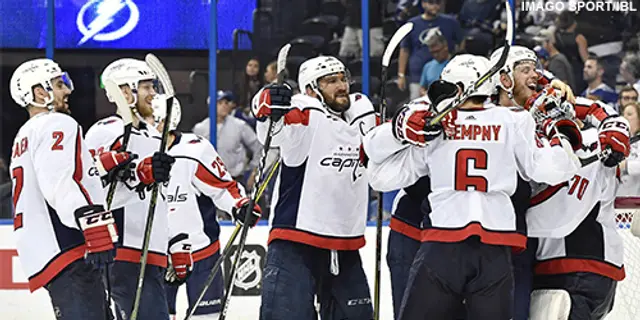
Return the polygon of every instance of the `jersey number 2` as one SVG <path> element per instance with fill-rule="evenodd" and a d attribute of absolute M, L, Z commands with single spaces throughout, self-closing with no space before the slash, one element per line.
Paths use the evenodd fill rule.
<path fill-rule="evenodd" d="M 477 175 L 470 175 L 469 172 L 471 160 L 473 161 L 472 168 L 476 170 L 486 170 L 488 162 L 488 155 L 486 151 L 481 149 L 461 149 L 456 152 L 455 175 L 455 190 L 460 191 L 469 191 L 470 186 L 476 191 L 487 192 L 488 188 L 488 182 L 485 177 Z"/>
<path fill-rule="evenodd" d="M 226 172 L 226 168 L 221 158 L 218 156 L 214 162 L 212 163 L 212 167 L 218 170 L 219 178 L 221 178 L 225 176 Z"/>
<path fill-rule="evenodd" d="M 61 145 L 61 143 L 64 137 L 64 133 L 61 131 L 56 131 L 52 133 L 52 138 L 56 140 L 51 148 L 51 150 L 63 150 L 63 145 Z"/>
<path fill-rule="evenodd" d="M 24 172 L 22 167 L 17 167 L 12 170 L 12 178 L 15 179 L 13 194 L 13 199 L 12 197 L 13 202 L 14 210 L 17 210 L 17 204 L 21 194 L 23 188 L 24 178 Z M 16 211 L 14 218 L 14 231 L 22 227 L 22 213 L 17 213 Z"/>

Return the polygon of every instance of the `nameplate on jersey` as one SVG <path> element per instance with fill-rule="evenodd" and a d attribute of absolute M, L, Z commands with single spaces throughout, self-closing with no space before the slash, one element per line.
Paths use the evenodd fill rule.
<path fill-rule="evenodd" d="M 466 140 L 484 142 L 499 142 L 501 138 L 501 133 L 502 125 L 487 125 L 465 124 L 454 124 L 454 135 L 445 137 L 449 140 Z"/>

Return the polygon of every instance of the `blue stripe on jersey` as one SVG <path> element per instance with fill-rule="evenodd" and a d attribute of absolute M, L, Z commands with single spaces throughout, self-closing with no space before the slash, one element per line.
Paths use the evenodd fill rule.
<path fill-rule="evenodd" d="M 115 221 L 117 231 L 119 236 L 118 237 L 118 243 L 117 247 L 122 247 L 125 233 L 124 232 L 124 207 L 119 207 L 121 208 L 111 210 L 113 216 Z"/>
<path fill-rule="evenodd" d="M 307 161 L 306 159 L 300 166 L 294 167 L 290 167 L 282 163 L 280 173 L 280 182 L 278 192 L 279 197 L 274 211 L 273 226 L 294 227 L 296 226 L 299 206 L 301 198 L 301 193 L 304 181 L 304 177 L 306 169 Z"/>
<path fill-rule="evenodd" d="M 428 204 L 428 200 L 425 198 L 417 201 L 407 194 L 405 194 L 398 202 L 396 209 L 394 213 L 394 217 L 416 228 L 421 229 L 421 224 L 425 214 L 429 214 L 430 210 L 423 213 L 422 208 L 422 200 Z"/>
<path fill-rule="evenodd" d="M 532 190 L 530 185 L 528 182 L 521 178 L 518 173 L 518 179 L 517 183 L 516 190 L 511 196 L 511 200 L 514 210 L 516 217 L 516 229 L 517 233 L 527 236 L 526 216 L 526 212 L 529 208 L 530 204 L 530 200 L 532 195 Z"/>
<path fill-rule="evenodd" d="M 208 236 L 212 243 L 218 240 L 220 232 L 220 227 L 217 222 L 216 215 L 216 208 L 211 198 L 207 196 L 200 195 L 196 197 L 197 202 L 200 213 L 203 220 L 204 228 L 204 233 Z"/>
<path fill-rule="evenodd" d="M 62 253 L 68 250 L 76 247 L 85 243 L 83 233 L 78 229 L 70 228 L 64 225 L 59 218 L 55 210 L 47 203 L 48 212 L 52 225 L 57 242 Z"/>

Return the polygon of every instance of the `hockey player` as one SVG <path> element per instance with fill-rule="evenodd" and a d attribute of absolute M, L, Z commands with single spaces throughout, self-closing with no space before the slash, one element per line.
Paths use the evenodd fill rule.
<path fill-rule="evenodd" d="M 115 61 L 106 67 L 101 76 L 102 81 L 111 80 L 119 86 L 134 114 L 132 127 L 126 151 L 122 147 L 124 128 L 122 118 L 117 114 L 98 121 L 87 131 L 86 140 L 89 148 L 93 150 L 95 160 L 101 176 L 108 182 L 116 181 L 117 185 L 111 208 L 117 224 L 120 237 L 114 265 L 110 273 L 110 282 L 118 319 L 125 320 L 129 318 L 133 308 L 140 268 L 140 259 L 146 223 L 151 197 L 150 186 L 154 183 L 163 183 L 169 181 L 169 172 L 175 160 L 166 154 L 158 152 L 161 139 L 160 133 L 152 126 L 140 119 L 151 117 L 153 113 L 151 101 L 156 94 L 154 87 L 155 76 L 144 61 L 124 58 Z M 164 287 L 164 280 L 167 257 L 168 242 L 172 243 L 169 252 L 182 254 L 189 245 L 187 238 L 179 234 L 169 234 L 166 199 L 160 194 L 156 200 L 155 216 L 149 244 L 149 249 L 138 319 L 169 319 L 167 303 Z M 114 95 L 120 93 L 106 91 L 109 101 L 114 102 Z"/>
<path fill-rule="evenodd" d="M 165 278 L 167 284 L 166 288 L 170 315 L 175 319 L 176 312 L 176 294 L 180 285 L 186 283 L 190 310 L 200 293 L 215 263 L 220 257 L 220 244 L 218 240 L 220 228 L 216 218 L 216 207 L 228 212 L 241 224 L 244 220 L 244 215 L 249 201 L 241 185 L 234 181 L 214 148 L 206 139 L 191 133 L 183 133 L 176 130 L 181 118 L 180 104 L 175 97 L 170 122 L 170 129 L 167 154 L 177 159 L 171 170 L 171 178 L 166 189 L 169 213 L 169 228 L 178 230 L 172 233 L 179 233 L 187 230 L 188 238 L 191 244 L 191 253 L 187 250 L 182 254 L 172 254 Z M 223 291 L 222 274 L 214 279 L 194 314 L 193 319 L 217 319 L 220 308 L 220 301 Z M 166 95 L 156 95 L 153 100 L 153 115 L 158 131 L 162 131 L 165 124 L 166 108 Z M 260 217 L 260 208 L 256 205 L 250 223 L 255 225 Z M 188 265 L 186 269 L 180 270 L 175 266 Z"/>
<path fill-rule="evenodd" d="M 112 214 L 103 207 L 104 193 L 91 156 L 82 136 L 82 129 L 75 120 L 66 114 L 52 110 L 68 110 L 68 97 L 73 90 L 72 79 L 51 59 L 35 59 L 23 63 L 14 72 L 10 81 L 10 92 L 14 101 L 29 113 L 30 118 L 20 129 L 14 140 L 10 169 L 13 181 L 14 231 L 18 253 L 32 292 L 43 287 L 48 291 L 57 319 L 109 319 L 110 312 L 106 298 L 100 268 L 113 261 L 118 235 Z"/>
<path fill-rule="evenodd" d="M 391 124 L 385 124 L 373 130 L 364 138 L 364 150 L 369 156 L 368 174 L 372 188 L 382 191 L 392 190 L 414 184 L 421 176 L 430 175 L 432 191 L 428 197 L 432 211 L 423 223 L 422 242 L 413 264 L 398 319 L 414 319 L 428 316 L 437 319 L 452 319 L 464 298 L 468 316 L 484 319 L 510 319 L 512 315 L 512 300 L 511 249 L 523 249 L 527 238 L 519 232 L 523 217 L 519 217 L 511 196 L 516 192 L 518 173 L 529 179 L 554 183 L 566 180 L 578 170 L 579 164 L 571 148 L 580 144 L 575 123 L 556 123 L 561 129 L 549 131 L 547 135 L 550 141 L 536 138 L 534 122 L 528 114 L 483 104 L 493 90 L 492 82 L 487 82 L 472 95 L 439 126 L 426 126 L 434 114 L 427 108 L 406 108 L 397 113 Z M 451 60 L 440 77 L 451 86 L 458 85 L 461 93 L 489 68 L 487 59 L 469 55 L 460 55 Z M 437 110 L 447 103 L 447 99 L 433 102 Z"/>
<path fill-rule="evenodd" d="M 616 281 L 621 281 L 624 277 L 622 240 L 616 229 L 614 207 L 616 184 L 616 167 L 629 153 L 629 123 L 621 116 L 611 116 L 603 120 L 599 128 L 590 127 L 582 130 L 583 147 L 575 153 L 584 159 L 606 150 L 616 155 L 584 166 L 568 181 L 552 186 L 539 186 L 527 214 L 528 236 L 539 238 L 535 264 L 531 312 L 531 319 L 601 319 L 611 310 L 615 293 Z M 543 110 L 567 110 L 570 118 L 573 110 L 551 90 L 544 90 L 527 101 L 527 108 L 544 121 L 553 121 L 553 117 Z"/>
<path fill-rule="evenodd" d="M 269 116 L 276 121 L 272 144 L 280 148 L 281 166 L 274 191 L 270 220 L 272 227 L 270 232 L 266 265 L 264 270 L 262 294 L 261 319 L 317 319 L 313 296 L 319 298 L 321 318 L 346 319 L 370 319 L 373 314 L 369 289 L 358 250 L 363 247 L 368 203 L 368 182 L 359 164 L 361 137 L 375 125 L 376 120 L 372 104 L 364 94 L 349 92 L 349 72 L 338 59 L 326 55 L 306 60 L 300 67 L 298 82 L 303 93 L 292 96 L 291 89 L 285 86 L 269 86 L 258 92 L 253 101 L 252 110 L 258 121 L 257 130 L 260 141 L 266 140 Z"/>

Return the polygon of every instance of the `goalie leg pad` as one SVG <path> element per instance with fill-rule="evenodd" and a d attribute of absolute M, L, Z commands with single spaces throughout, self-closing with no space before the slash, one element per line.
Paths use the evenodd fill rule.
<path fill-rule="evenodd" d="M 540 290 L 535 290 L 531 293 L 530 314 L 530 320 L 568 320 L 571 309 L 571 297 L 567 291 L 560 289 L 538 289 Z"/>

